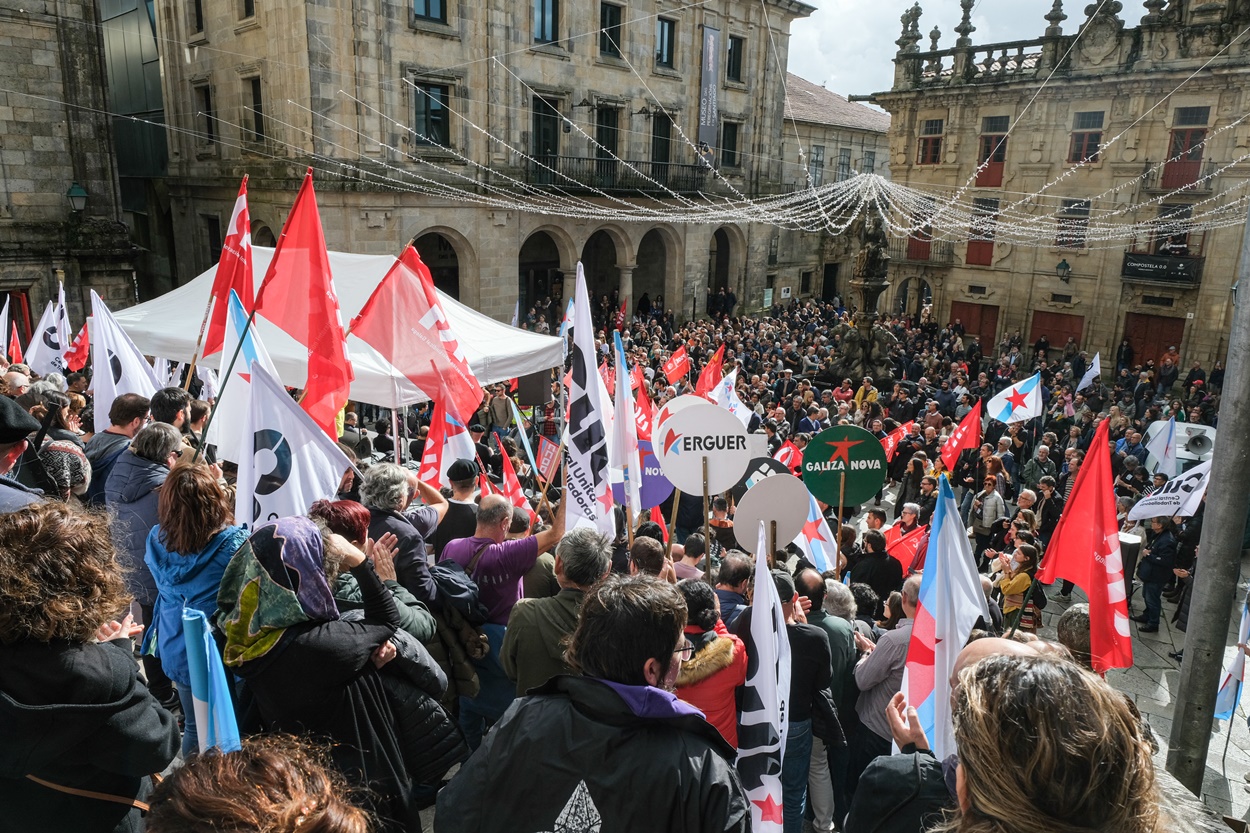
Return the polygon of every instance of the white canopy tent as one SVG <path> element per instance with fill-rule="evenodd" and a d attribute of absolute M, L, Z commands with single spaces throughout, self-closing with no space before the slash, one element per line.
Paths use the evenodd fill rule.
<path fill-rule="evenodd" d="M 441 303 L 463 351 L 480 383 L 488 384 L 560 366 L 564 360 L 560 338 L 539 335 L 500 323 L 439 292 Z M 216 271 L 215 266 L 187 284 L 146 303 L 114 313 L 117 321 L 144 354 L 185 362 L 191 360 Z M 386 407 L 418 403 L 432 399 L 359 338 L 349 334 L 348 349 L 356 375 L 350 391 L 352 399 Z M 345 327 L 357 313 L 397 259 L 388 255 L 363 255 L 330 251 L 329 259 Z M 307 349 L 270 322 L 257 315 L 255 325 L 285 386 L 303 387 L 307 376 Z M 275 249 L 253 246 L 253 282 L 259 288 Z M 216 369 L 221 361 L 219 353 L 207 359 L 210 367 Z"/>

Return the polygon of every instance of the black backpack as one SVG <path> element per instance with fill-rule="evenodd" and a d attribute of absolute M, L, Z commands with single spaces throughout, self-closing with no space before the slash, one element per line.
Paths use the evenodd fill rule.
<path fill-rule="evenodd" d="M 477 565 L 485 550 L 490 544 L 482 544 L 469 563 L 467 571 L 458 563 L 446 558 L 430 568 L 430 574 L 440 592 L 445 606 L 450 607 L 460 614 L 469 625 L 479 626 L 487 622 L 488 612 L 480 600 L 480 591 L 473 577 Z"/>

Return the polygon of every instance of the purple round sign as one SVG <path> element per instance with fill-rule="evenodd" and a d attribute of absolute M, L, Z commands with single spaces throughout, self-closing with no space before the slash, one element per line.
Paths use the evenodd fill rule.
<path fill-rule="evenodd" d="M 674 491 L 674 486 L 663 474 L 658 459 L 652 449 L 652 443 L 648 440 L 639 440 L 639 453 L 643 472 L 640 484 L 642 507 L 648 509 L 661 504 Z M 625 499 L 623 483 L 613 483 L 612 487 L 614 500 L 623 506 Z"/>

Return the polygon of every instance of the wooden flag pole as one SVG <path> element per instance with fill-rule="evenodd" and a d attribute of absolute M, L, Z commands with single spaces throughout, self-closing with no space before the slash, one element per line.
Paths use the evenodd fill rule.
<path fill-rule="evenodd" d="M 632 550 L 634 539 L 634 527 L 632 511 L 627 499 L 625 505 L 625 511 L 627 526 L 627 545 Z"/>
<path fill-rule="evenodd" d="M 681 494 L 681 490 L 675 488 L 673 494 L 673 504 L 669 525 L 669 539 L 665 548 L 665 557 L 669 558 L 671 554 L 672 545 L 675 538 L 676 529 L 675 525 Z"/>
<path fill-rule="evenodd" d="M 838 515 L 839 527 L 842 523 L 845 516 L 844 507 L 845 486 L 846 476 L 845 470 L 840 475 L 839 501 L 838 510 Z"/>
<path fill-rule="evenodd" d="M 769 541 L 770 555 L 772 567 L 776 567 L 777 539 L 777 524 L 776 520 L 770 520 Z"/>
<path fill-rule="evenodd" d="M 206 437 L 220 403 L 223 392 L 229 381 L 247 335 L 251 330 L 256 314 L 255 306 L 247 319 L 243 331 L 240 335 L 224 376 L 220 381 L 220 385 L 201 435 Z M 196 449 L 192 459 L 193 463 L 197 461 L 204 445 L 202 441 L 201 448 Z M 264 282 L 260 289 L 264 290 Z M 189 378 L 191 370 L 188 374 Z"/>
<path fill-rule="evenodd" d="M 552 512 L 547 493 L 550 482 L 543 477 L 541 472 L 539 472 L 539 481 L 542 485 L 540 492 L 541 495 L 539 509 L 541 510 L 545 505 L 549 513 Z M 557 452 L 558 457 L 563 467 L 563 457 L 565 446 L 563 436 Z"/>
<path fill-rule="evenodd" d="M 710 533 L 710 503 L 708 473 L 708 459 L 705 455 L 702 459 L 703 477 L 703 518 L 704 540 L 705 553 L 707 552 L 711 538 Z"/>

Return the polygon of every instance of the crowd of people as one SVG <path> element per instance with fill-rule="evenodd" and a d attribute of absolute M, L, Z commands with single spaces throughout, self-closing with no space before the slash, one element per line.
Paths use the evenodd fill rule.
<path fill-rule="evenodd" d="M 733 543 L 734 492 L 716 499 L 705 519 L 701 497 L 664 505 L 673 529 L 648 520 L 629 533 L 619 508 L 616 539 L 567 525 L 560 483 L 544 484 L 524 448 L 562 431 L 558 376 L 550 403 L 521 412 L 506 385 L 491 386 L 471 427 L 477 454 L 449 464 L 443 490 L 416 477 L 428 430 L 428 407 L 395 416 L 354 405 L 345 416 L 339 445 L 359 467 L 305 513 L 244 529 L 234 521 L 234 469 L 199 440 L 209 405 L 177 387 L 115 400 L 106 426 L 89 425 L 90 377 L 33 379 L 27 367 L 9 366 L 0 405 L 0 804 L 13 831 L 416 831 L 432 806 L 436 831 L 747 830 L 760 812 L 775 813 L 787 833 L 885 831 L 1163 830 L 1148 728 L 1130 701 L 1090 670 L 1088 610 L 1068 604 L 1053 643 L 1035 635 L 1049 598 L 1069 602 L 1072 586 L 1036 587 L 1034 577 L 1099 421 L 1109 420 L 1122 513 L 1152 487 L 1142 435 L 1153 421 L 1170 417 L 1215 425 L 1222 369 L 1177 380 L 1178 355 L 1137 362 L 1121 349 L 1115 381 L 1075 391 L 1089 358 L 1071 343 L 1056 351 L 1041 337 L 1026 354 L 1017 334 L 988 352 L 955 321 L 941 328 L 928 316 L 887 318 L 895 380 L 889 390 L 834 374 L 849 313 L 836 304 L 795 303 L 758 318 L 734 317 L 736 298 L 709 298 L 715 317 L 678 326 L 657 297 L 622 321 L 626 349 L 656 404 L 687 392 L 718 348 L 770 449 L 803 445 L 829 424 L 856 423 L 881 437 L 910 422 L 883 493 L 863 506 L 825 509 L 840 544 L 837 564 L 822 573 L 795 548 L 751 555 Z M 956 487 L 981 567 L 989 617 L 978 623 L 950 681 L 958 756 L 937 761 L 912 706 L 899 693 L 924 562 L 891 554 L 891 542 L 930 523 L 942 472 Z M 736 751 L 759 728 L 740 724 L 756 649 L 751 636 L 758 558 L 767 558 L 792 653 L 781 802 L 765 809 L 747 799 Z M 208 616 L 228 675 L 243 748 L 199 752 L 202 715 L 193 701 L 181 618 L 188 607 Z M 1165 593 L 1184 611 L 1202 517 L 1153 520 L 1141 535 L 1142 631 L 1158 629 Z M 985 443 L 945 471 L 940 448 L 975 402 L 1036 371 L 1043 373 L 1047 414 L 1033 425 L 986 424 Z M 481 476 L 502 479 L 506 456 L 533 500 L 526 508 L 481 489 Z M 601 344 L 621 317 L 613 298 L 597 305 Z M 687 377 L 667 379 L 663 364 L 680 347 L 692 358 Z M 551 330 L 554 309 L 545 305 L 522 323 Z"/>

